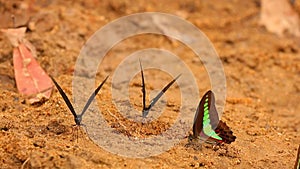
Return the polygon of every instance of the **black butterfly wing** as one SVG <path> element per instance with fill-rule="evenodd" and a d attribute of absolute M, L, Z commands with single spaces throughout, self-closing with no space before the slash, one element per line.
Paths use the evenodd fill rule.
<path fill-rule="evenodd" d="M 63 90 L 62 89 L 59 85 L 55 80 L 54 78 L 50 76 L 53 82 L 58 90 L 60 94 L 63 98 L 69 109 L 73 115 L 75 119 L 77 116 L 77 115 L 70 101 Z"/>
<path fill-rule="evenodd" d="M 139 59 L 141 72 L 142 80 L 142 87 L 143 101 L 143 111 L 146 110 L 146 95 L 145 86 L 144 77 L 142 65 L 140 60 Z"/>
<path fill-rule="evenodd" d="M 108 78 L 110 76 L 107 76 L 103 81 L 95 90 L 91 95 L 88 100 L 81 113 L 80 116 L 83 116 L 86 111 L 92 102 L 95 97 L 98 93 Z"/>
<path fill-rule="evenodd" d="M 235 141 L 236 137 L 237 136 L 234 136 L 232 131 L 231 130 L 227 125 L 225 122 L 221 121 L 219 121 L 219 123 L 216 129 L 215 128 L 215 132 L 222 138 L 222 141 L 220 141 L 218 140 L 219 143 L 224 142 L 228 144 L 230 144 L 230 143 Z"/>
<path fill-rule="evenodd" d="M 212 129 L 216 129 L 219 123 L 219 119 L 220 121 L 218 114 L 215 103 L 215 98 L 214 94 L 211 90 L 206 93 L 209 95 L 209 101 L 210 99 L 209 106 L 209 113 L 210 123 L 212 127 Z"/>
<path fill-rule="evenodd" d="M 220 142 L 224 142 L 228 144 L 235 141 L 236 137 L 237 136 L 234 136 L 232 131 L 231 130 L 227 125 L 226 123 L 220 120 L 218 114 L 215 104 L 215 99 L 214 94 L 211 90 L 211 96 L 210 114 L 210 118 L 212 129 L 214 129 L 217 135 L 221 137 L 223 139 L 221 140 L 216 139 L 220 144 Z M 213 137 L 212 139 L 214 139 Z"/>
<path fill-rule="evenodd" d="M 206 92 L 199 103 L 198 107 L 197 108 L 196 113 L 194 118 L 193 131 L 194 138 L 197 138 L 199 136 L 203 129 L 203 124 L 204 110 L 206 109 L 204 109 L 207 98 L 208 100 L 208 110 L 209 110 L 211 103 L 210 105 L 211 100 L 210 102 L 211 95 L 211 91 L 207 91 L 209 92 Z"/>
<path fill-rule="evenodd" d="M 159 93 L 156 97 L 152 99 L 148 108 L 149 111 L 156 103 L 161 97 L 172 85 L 181 75 L 181 74 L 179 75 L 166 85 Z"/>

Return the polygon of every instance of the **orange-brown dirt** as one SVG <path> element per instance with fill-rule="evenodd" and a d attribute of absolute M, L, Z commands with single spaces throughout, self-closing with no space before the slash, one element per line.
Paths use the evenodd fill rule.
<path fill-rule="evenodd" d="M 12 55 L 13 48 L 8 40 L 4 35 L 0 33 L 0 107 L 1 111 L 0 122 L 0 168 L 163 168 L 292 168 L 295 161 L 297 148 L 300 142 L 300 56 L 300 39 L 293 37 L 279 37 L 268 32 L 259 25 L 260 4 L 258 0 L 239 1 L 233 0 L 188 1 L 170 0 L 161 1 L 97 0 L 64 1 L 50 0 L 34 1 L 36 0 L 14 1 L 0 0 L 0 28 L 12 27 L 11 17 L 14 13 L 16 26 L 24 25 L 30 19 L 34 24 L 30 26 L 31 31 L 27 32 L 26 37 L 37 49 L 37 59 L 41 66 L 60 83 L 68 96 L 72 95 L 72 82 L 74 66 L 81 47 L 95 31 L 111 21 L 120 17 L 139 12 L 164 12 L 179 16 L 194 24 L 206 34 L 211 41 L 219 55 L 225 70 L 227 89 L 227 98 L 222 120 L 226 122 L 237 137 L 236 141 L 231 144 L 214 147 L 205 143 L 200 150 L 187 146 L 188 138 L 184 139 L 168 151 L 156 156 L 135 159 L 119 156 L 106 151 L 91 141 L 82 126 L 77 142 L 72 133 L 73 117 L 56 89 L 49 100 L 40 105 L 30 105 L 26 103 L 24 96 L 18 94 L 14 78 Z M 166 112 L 156 121 L 146 126 L 134 123 L 122 117 L 111 101 L 111 88 L 112 82 L 110 78 L 96 98 L 98 104 L 110 126 L 116 128 L 120 134 L 135 137 L 144 137 L 162 132 L 172 124 L 172 120 L 180 106 L 180 93 L 175 84 L 167 93 L 168 103 L 165 111 L 170 113 L 170 117 Z M 105 58 L 97 74 L 97 82 L 103 80 L 107 74 L 112 74 L 120 62 L 129 54 L 140 49 L 153 47 L 166 49 L 175 53 L 186 63 L 193 72 L 205 72 L 201 62 L 195 59 L 194 53 L 182 44 L 162 36 L 146 35 L 140 35 L 125 40 L 115 46 Z M 145 76 L 148 90 L 161 88 L 172 79 L 164 73 L 155 71 L 147 70 Z M 136 75 L 129 85 L 130 99 L 136 109 L 141 110 L 140 76 Z M 200 90 L 199 100 L 210 85 L 207 75 L 195 76 Z M 295 7 L 299 14 L 300 5 L 297 1 Z M 142 128 L 137 132 L 136 128 Z"/>

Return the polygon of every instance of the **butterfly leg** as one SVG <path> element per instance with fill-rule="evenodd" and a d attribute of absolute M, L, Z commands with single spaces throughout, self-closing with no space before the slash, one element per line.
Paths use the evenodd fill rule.
<path fill-rule="evenodd" d="M 195 150 L 198 151 L 202 150 L 202 145 L 200 139 L 201 138 L 196 138 L 192 136 L 194 135 L 189 135 L 188 138 L 188 143 L 184 146 L 187 147 L 191 147 Z"/>
<path fill-rule="evenodd" d="M 84 129 L 87 135 L 89 136 L 89 133 L 86 125 L 85 124 L 81 124 L 81 125 Z M 82 135 L 85 135 L 85 133 L 81 130 Z"/>
<path fill-rule="evenodd" d="M 73 125 L 72 128 L 72 133 L 71 131 L 72 136 L 72 140 L 75 140 L 76 139 L 77 144 L 78 142 L 78 134 L 79 126 L 77 125 Z"/>

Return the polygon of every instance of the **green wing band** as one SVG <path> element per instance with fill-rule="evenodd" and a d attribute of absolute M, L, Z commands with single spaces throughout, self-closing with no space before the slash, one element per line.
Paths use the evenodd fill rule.
<path fill-rule="evenodd" d="M 222 138 L 216 134 L 214 130 L 213 130 L 211 125 L 210 122 L 209 114 L 208 105 L 208 98 L 206 98 L 204 106 L 204 110 L 203 123 L 203 132 L 208 136 L 218 140 L 222 140 Z"/>

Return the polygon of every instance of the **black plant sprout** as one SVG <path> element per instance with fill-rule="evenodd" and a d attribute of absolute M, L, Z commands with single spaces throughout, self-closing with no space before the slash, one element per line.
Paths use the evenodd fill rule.
<path fill-rule="evenodd" d="M 108 78 L 110 76 L 107 76 L 104 80 L 95 90 L 90 96 L 81 113 L 77 115 L 70 101 L 63 90 L 62 89 L 59 85 L 52 76 L 51 78 L 52 80 L 58 90 L 60 94 L 63 98 L 66 104 L 73 115 L 74 116 L 74 120 L 77 126 L 83 125 L 81 124 L 82 118 L 84 114 L 92 102 L 95 97 L 102 87 Z"/>
<path fill-rule="evenodd" d="M 141 88 L 142 86 L 143 100 L 143 106 L 142 117 L 145 118 L 148 114 L 150 110 L 156 103 L 161 97 L 171 86 L 181 75 L 182 74 L 180 74 L 165 86 L 158 94 L 158 95 L 151 100 L 149 105 L 147 107 L 146 104 L 146 95 L 145 84 L 143 70 L 142 65 L 140 59 L 139 62 L 140 60 L 140 65 L 142 80 L 142 84 Z"/>

